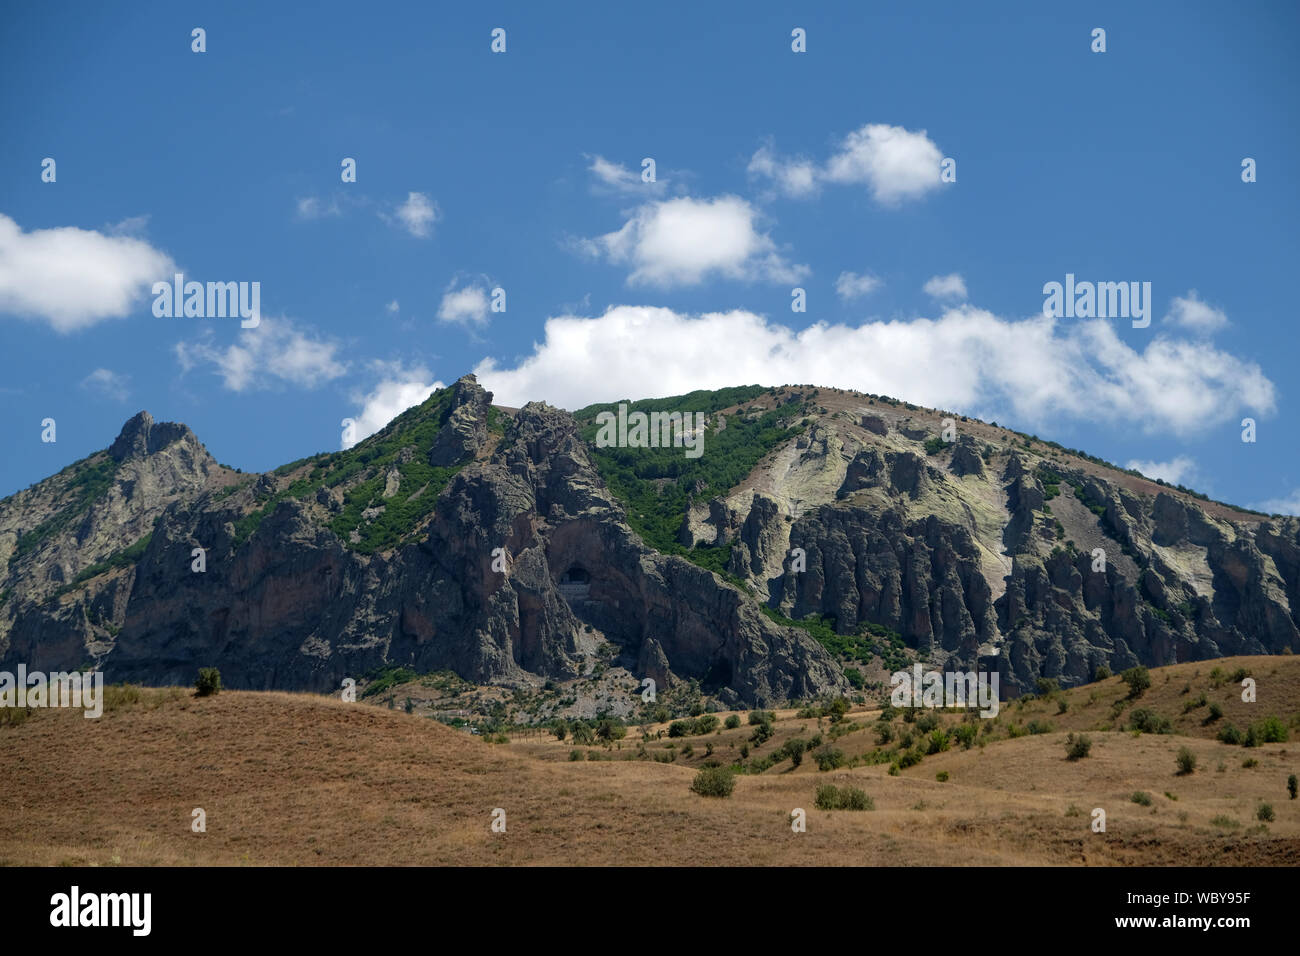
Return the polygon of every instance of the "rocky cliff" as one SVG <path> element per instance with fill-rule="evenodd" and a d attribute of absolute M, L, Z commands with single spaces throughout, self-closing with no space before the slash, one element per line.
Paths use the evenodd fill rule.
<path fill-rule="evenodd" d="M 468 375 L 348 451 L 316 455 L 262 475 L 241 475 L 217 465 L 187 427 L 135 415 L 109 448 L 0 503 L 0 666 L 49 670 L 98 665 L 110 680 L 189 684 L 200 666 L 215 665 L 233 687 L 326 690 L 385 665 L 453 671 L 474 682 L 530 686 L 589 673 L 593 660 L 612 660 L 662 686 L 692 678 L 725 703 L 761 705 L 843 691 L 880 678 L 902 659 L 998 669 L 1013 692 L 1044 675 L 1079 684 L 1097 669 L 1295 649 L 1300 595 L 1300 522 L 1240 512 L 1004 429 L 879 397 L 809 387 L 700 393 L 652 404 L 706 413 L 705 452 L 695 461 L 678 449 L 598 449 L 591 440 L 595 407 L 572 414 L 539 403 L 505 411 Z"/>

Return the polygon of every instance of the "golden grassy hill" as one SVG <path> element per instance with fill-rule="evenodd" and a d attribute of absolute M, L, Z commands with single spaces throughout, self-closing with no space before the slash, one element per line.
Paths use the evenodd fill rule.
<path fill-rule="evenodd" d="M 810 756 L 796 769 L 787 758 L 761 773 L 738 775 L 731 798 L 702 798 L 689 789 L 705 761 L 736 762 L 755 728 L 747 726 L 672 741 L 655 726 L 644 745 L 639 730 L 606 747 L 575 748 L 539 734 L 496 745 L 413 714 L 304 694 L 230 692 L 201 700 L 180 689 L 116 690 L 101 720 L 85 720 L 79 712 L 51 710 L 0 726 L 0 761 L 7 787 L 0 823 L 0 863 L 51 865 L 548 864 L 737 865 L 1080 864 L 1103 865 L 1295 865 L 1300 863 L 1300 801 L 1287 799 L 1286 778 L 1300 771 L 1300 658 L 1251 657 L 1154 669 L 1152 687 L 1113 718 L 1111 705 L 1128 694 L 1117 678 L 1004 709 L 969 750 L 956 744 L 890 776 L 888 761 L 867 763 L 864 756 L 878 750 L 877 709 L 852 711 L 839 723 L 779 711 L 771 739 L 752 749 L 749 760 L 778 749 L 789 737 L 821 735 L 853 765 L 821 773 Z M 1247 748 L 1216 741 L 1215 724 L 1245 725 L 1272 713 L 1290 724 L 1288 741 Z M 826 783 L 861 788 L 875 801 L 873 811 L 820 811 L 814 805 L 817 787 Z M 1174 734 L 1137 734 L 1121 728 L 1137 707 L 1170 717 Z M 1229 673 L 1245 666 L 1258 682 L 1259 701 L 1243 705 L 1239 687 L 1210 679 L 1214 667 Z M 1089 758 L 1065 760 L 1067 732 L 1086 732 L 1094 742 Z M 1199 767 L 1191 775 L 1178 775 L 1174 755 L 1184 745 L 1195 753 Z M 807 810 L 807 833 L 793 834 L 787 818 L 795 806 Z M 1089 814 L 1097 806 L 1107 812 L 1107 833 L 1092 833 Z M 191 810 L 206 810 L 207 833 L 191 833 Z M 490 832 L 492 809 L 506 810 L 506 833 Z M 1051 722 L 1044 732 L 1011 737 L 1032 720 Z M 1218 721 L 1203 724 L 1212 701 L 1225 712 Z M 1258 821 L 1259 804 L 1272 804 L 1274 820 Z M 896 715 L 894 748 L 910 722 Z M 1151 794 L 1149 807 L 1131 801 L 1135 791 Z M 961 715 L 944 715 L 943 726 L 960 724 Z M 1204 692 L 1207 704 L 1181 712 Z"/>

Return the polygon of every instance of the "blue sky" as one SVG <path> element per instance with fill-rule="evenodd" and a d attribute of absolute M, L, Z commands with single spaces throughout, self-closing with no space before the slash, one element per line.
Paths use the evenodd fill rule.
<path fill-rule="evenodd" d="M 734 384 L 804 382 L 881 392 L 1006 424 L 1241 504 L 1300 511 L 1292 292 L 1297 240 L 1297 8 L 1290 4 L 991 4 L 768 4 L 543 5 L 331 4 L 114 5 L 51 3 L 6 7 L 0 39 L 0 320 L 1 494 L 9 494 L 108 444 L 136 410 L 189 424 L 221 462 L 252 471 L 339 446 L 345 417 L 364 435 L 439 384 L 474 370 L 504 405 L 542 399 L 564 407 Z M 157 318 L 150 288 L 179 270 L 190 280 L 260 282 L 262 324 L 245 330 L 235 318 Z M 1151 282 L 1151 320 L 1043 318 L 1043 285 L 1069 274 L 1094 282 Z M 1257 419 L 1258 441 L 1242 443 L 1240 420 Z M 57 420 L 57 443 L 40 442 L 45 417 Z M 941 159 L 956 160 L 956 182 L 940 182 Z M 340 181 L 343 158 L 356 159 L 356 183 Z M 641 182 L 642 158 L 655 159 L 656 183 Z M 1242 182 L 1243 157 L 1257 161 L 1257 182 Z M 806 290 L 807 312 L 791 311 L 793 287 Z M 191 51 L 193 28 L 206 30 L 206 53 Z M 1091 51 L 1093 28 L 1106 29 L 1106 52 Z M 791 51 L 793 28 L 805 29 L 807 52 Z M 495 27 L 506 29 L 505 53 L 489 49 Z M 56 160 L 56 181 L 42 182 L 43 158 Z M 505 312 L 487 307 L 495 288 L 505 290 Z"/>

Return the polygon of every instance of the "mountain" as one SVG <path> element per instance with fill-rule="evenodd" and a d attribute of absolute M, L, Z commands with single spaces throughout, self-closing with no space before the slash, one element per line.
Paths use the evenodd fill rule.
<path fill-rule="evenodd" d="M 217 666 L 231 688 L 324 691 L 396 664 L 420 672 L 448 670 L 477 683 L 530 689 L 612 668 L 668 686 L 693 679 L 725 705 L 761 705 L 882 685 L 890 671 L 921 659 L 930 667 L 995 668 L 1009 693 L 1031 689 L 1041 675 L 1071 687 L 1092 679 L 1095 671 L 1248 654 L 1288 653 L 1296 647 L 1300 608 L 1300 520 L 1253 514 L 1116 468 L 1089 456 L 990 424 L 888 398 L 810 386 L 744 387 L 627 404 L 626 413 L 659 410 L 702 415 L 702 455 L 680 447 L 596 447 L 605 404 L 569 413 L 535 401 L 518 410 L 498 407 L 472 376 L 464 376 L 349 450 L 313 456 L 255 476 L 218 465 L 188 428 L 137 414 L 109 447 L 0 502 L 0 667 L 57 670 L 96 665 L 113 681 L 188 685 L 200 666 Z"/>

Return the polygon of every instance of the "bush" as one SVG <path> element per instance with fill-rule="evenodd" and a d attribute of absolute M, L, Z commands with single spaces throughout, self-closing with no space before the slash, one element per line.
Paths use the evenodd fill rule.
<path fill-rule="evenodd" d="M 1130 717 L 1129 728 L 1143 733 L 1160 734 L 1172 734 L 1172 729 L 1171 721 L 1166 717 L 1161 716 L 1148 709 L 1140 708 L 1133 711 Z"/>
<path fill-rule="evenodd" d="M 735 729 L 740 727 L 741 723 L 740 717 L 736 714 L 731 714 L 725 719 L 724 726 L 728 729 Z"/>
<path fill-rule="evenodd" d="M 968 750 L 973 746 L 978 734 L 978 726 L 973 723 L 963 723 L 954 728 L 953 735 L 956 740 L 963 748 Z"/>
<path fill-rule="evenodd" d="M 585 751 L 575 748 L 570 751 L 569 758 L 570 761 L 581 761 L 585 759 Z"/>
<path fill-rule="evenodd" d="M 1028 722 L 1026 728 L 1031 735 L 1038 735 L 1052 732 L 1053 726 L 1050 722 L 1036 718 Z"/>
<path fill-rule="evenodd" d="M 845 756 L 843 751 L 826 744 L 814 753 L 814 758 L 820 771 L 824 772 L 836 769 L 844 765 Z"/>
<path fill-rule="evenodd" d="M 949 779 L 949 775 L 948 771 L 941 771 L 936 774 L 936 780 L 939 782 L 947 782 Z"/>
<path fill-rule="evenodd" d="M 1222 706 L 1219 703 L 1215 702 L 1209 705 L 1207 718 L 1205 723 L 1211 723 L 1221 718 L 1223 714 Z"/>
<path fill-rule="evenodd" d="M 783 753 L 789 756 L 792 761 L 794 767 L 800 766 L 802 761 L 804 752 L 807 748 L 806 742 L 800 738 L 790 738 L 782 748 Z"/>
<path fill-rule="evenodd" d="M 1094 675 L 1094 682 L 1099 682 L 1110 678 L 1112 674 L 1108 667 L 1101 665 L 1096 668 Z"/>
<path fill-rule="evenodd" d="M 928 754 L 935 754 L 949 749 L 949 735 L 945 730 L 937 729 L 930 734 L 928 742 Z"/>
<path fill-rule="evenodd" d="M 1148 669 L 1144 666 L 1139 666 L 1125 670 L 1120 676 L 1122 680 L 1129 685 L 1130 691 L 1128 697 L 1133 698 L 1138 697 L 1151 686 L 1151 679 Z"/>
<path fill-rule="evenodd" d="M 1288 738 L 1287 728 L 1277 716 L 1270 716 L 1250 725 L 1244 742 L 1245 746 L 1251 747 L 1266 743 L 1286 742 Z"/>
<path fill-rule="evenodd" d="M 1257 809 L 1256 813 L 1257 819 L 1263 822 L 1272 822 L 1275 818 L 1275 814 L 1274 809 L 1271 804 L 1265 803 L 1261 803 Z"/>
<path fill-rule="evenodd" d="M 698 772 L 692 785 L 691 789 L 699 795 L 713 797 L 729 797 L 734 789 L 734 778 L 730 769 L 722 767 L 705 767 Z"/>
<path fill-rule="evenodd" d="M 761 710 L 755 710 L 748 713 L 748 724 L 751 726 L 756 726 L 772 723 L 775 717 L 773 713 Z"/>
<path fill-rule="evenodd" d="M 1145 807 L 1152 805 L 1153 799 L 1150 793 L 1142 791 L 1135 791 L 1130 797 L 1131 802 Z"/>
<path fill-rule="evenodd" d="M 221 677 L 218 668 L 202 668 L 199 672 L 195 685 L 198 697 L 214 696 L 221 691 Z"/>
<path fill-rule="evenodd" d="M 1231 745 L 1240 745 L 1245 738 L 1239 729 L 1229 722 L 1223 725 L 1220 729 L 1217 735 L 1217 739 L 1221 742 Z"/>
<path fill-rule="evenodd" d="M 1067 760 L 1074 761 L 1088 757 L 1092 744 L 1090 738 L 1083 734 L 1077 735 L 1070 733 L 1066 740 Z"/>
<path fill-rule="evenodd" d="M 832 785 L 823 785 L 818 787 L 815 802 L 816 808 L 824 810 L 875 810 L 873 799 L 860 789 L 851 787 L 838 788 Z"/>
<path fill-rule="evenodd" d="M 1291 774 L 1288 778 L 1287 787 L 1289 794 L 1291 800 L 1297 799 L 1298 785 L 1296 774 Z"/>
<path fill-rule="evenodd" d="M 1184 775 L 1191 774 L 1195 770 L 1197 762 L 1196 757 L 1188 747 L 1181 747 L 1176 756 L 1176 763 L 1179 775 Z"/>
<path fill-rule="evenodd" d="M 882 746 L 892 741 L 894 737 L 894 732 L 891 724 L 884 721 L 880 721 L 875 725 L 877 744 Z"/>

